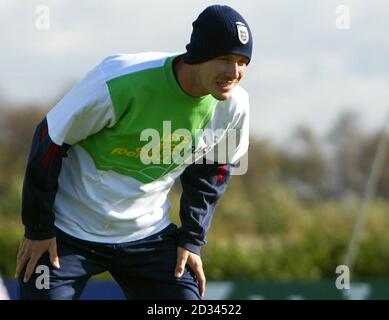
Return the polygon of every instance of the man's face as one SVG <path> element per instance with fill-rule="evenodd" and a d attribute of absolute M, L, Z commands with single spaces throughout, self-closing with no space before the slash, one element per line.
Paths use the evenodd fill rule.
<path fill-rule="evenodd" d="M 210 94 L 215 98 L 219 100 L 225 100 L 229 98 L 232 90 L 244 76 L 248 61 L 248 59 L 244 57 L 236 55 L 224 55 L 205 62 L 198 65 L 199 67 L 196 79 L 197 85 L 203 88 L 206 94 Z"/>

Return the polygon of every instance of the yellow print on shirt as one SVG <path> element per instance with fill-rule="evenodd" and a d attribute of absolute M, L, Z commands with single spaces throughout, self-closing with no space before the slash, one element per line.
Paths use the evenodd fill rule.
<path fill-rule="evenodd" d="M 152 144 L 152 148 L 147 148 L 147 154 L 155 159 L 156 153 L 154 152 L 158 152 L 159 158 L 155 163 L 172 163 L 172 156 L 175 152 L 179 152 L 182 157 L 184 150 L 184 146 L 191 146 L 192 142 L 191 136 L 180 134 L 171 133 L 167 133 L 162 136 L 159 140 L 156 139 L 148 142 Z M 139 147 L 134 150 L 130 150 L 125 147 L 116 147 L 111 150 L 110 154 L 113 155 L 126 156 L 132 158 L 136 158 L 141 159 L 142 152 L 143 147 Z"/>

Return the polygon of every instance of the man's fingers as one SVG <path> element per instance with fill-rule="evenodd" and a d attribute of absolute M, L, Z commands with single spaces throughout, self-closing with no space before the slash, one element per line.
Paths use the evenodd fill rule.
<path fill-rule="evenodd" d="M 23 281 L 26 283 L 27 282 L 28 282 L 32 274 L 39 259 L 39 257 L 35 256 L 33 258 L 32 256 L 28 262 L 24 277 Z"/>
<path fill-rule="evenodd" d="M 16 279 L 19 275 L 27 260 L 27 257 L 25 257 L 24 242 L 24 237 L 23 240 L 20 242 L 17 254 L 17 261 L 15 273 L 15 277 Z"/>
<path fill-rule="evenodd" d="M 175 272 L 175 276 L 177 277 L 181 277 L 185 269 L 186 261 L 186 259 L 180 259 L 182 260 L 178 260 L 177 263 Z"/>
<path fill-rule="evenodd" d="M 205 288 L 206 280 L 200 256 L 189 252 L 188 250 L 178 247 L 177 252 L 177 263 L 175 273 L 175 277 L 181 277 L 185 269 L 185 265 L 188 263 L 194 274 L 198 282 L 199 288 L 200 297 L 204 297 L 205 293 Z"/>
<path fill-rule="evenodd" d="M 44 240 L 32 240 L 25 238 L 23 239 L 19 249 L 17 261 L 17 266 L 15 274 L 15 277 L 19 277 L 27 262 L 25 274 L 23 280 L 24 282 L 28 282 L 39 260 L 43 254 L 49 250 L 50 260 L 54 267 L 59 268 L 59 261 L 57 253 L 56 237 L 50 239 Z"/>
<path fill-rule="evenodd" d="M 59 259 L 57 252 L 57 248 L 56 241 L 54 238 L 54 240 L 51 245 L 50 244 L 49 251 L 50 259 L 52 266 L 58 269 L 60 268 Z"/>
<path fill-rule="evenodd" d="M 28 256 L 25 254 L 23 254 L 18 256 L 16 269 L 15 274 L 15 278 L 19 277 L 20 274 L 28 260 Z"/>
<path fill-rule="evenodd" d="M 193 272 L 194 272 L 199 284 L 199 290 L 201 297 L 204 297 L 205 293 L 205 290 L 206 280 L 204 272 L 202 267 L 203 266 L 198 264 L 193 270 Z"/>
<path fill-rule="evenodd" d="M 17 254 L 17 260 L 19 260 L 21 256 L 24 252 L 25 251 L 24 248 L 25 239 L 23 238 L 19 245 L 18 251 Z"/>
<path fill-rule="evenodd" d="M 177 277 L 181 277 L 184 271 L 188 256 L 187 252 L 185 251 L 178 250 L 177 262 L 175 272 L 175 276 Z"/>

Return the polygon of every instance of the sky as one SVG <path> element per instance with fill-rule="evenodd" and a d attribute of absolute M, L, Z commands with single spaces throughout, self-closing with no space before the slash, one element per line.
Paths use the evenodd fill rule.
<path fill-rule="evenodd" d="M 192 29 L 191 24 L 206 6 L 217 3 L 230 5 L 245 17 L 252 31 L 254 42 L 253 56 L 242 84 L 250 96 L 250 122 L 251 134 L 279 142 L 286 141 L 297 125 L 305 124 L 322 136 L 333 126 L 341 111 L 350 110 L 358 112 L 361 118 L 361 130 L 375 130 L 382 127 L 389 105 L 389 0 L 281 0 L 197 1 L 167 0 L 128 1 L 120 0 L 101 1 L 91 0 L 76 1 L 54 0 L 0 0 L 0 100 L 14 104 L 54 104 L 67 90 L 105 57 L 114 53 L 133 53 L 147 51 L 184 52 Z"/>

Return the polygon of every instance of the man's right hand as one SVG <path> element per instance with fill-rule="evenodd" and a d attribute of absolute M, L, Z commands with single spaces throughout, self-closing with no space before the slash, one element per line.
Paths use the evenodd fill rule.
<path fill-rule="evenodd" d="M 24 237 L 20 245 L 17 257 L 17 263 L 15 275 L 15 278 L 19 277 L 20 274 L 27 262 L 27 265 L 23 281 L 28 282 L 35 267 L 38 261 L 47 250 L 49 253 L 51 263 L 54 267 L 58 269 L 60 268 L 59 259 L 57 254 L 57 250 L 56 237 L 45 240 L 31 240 Z"/>

